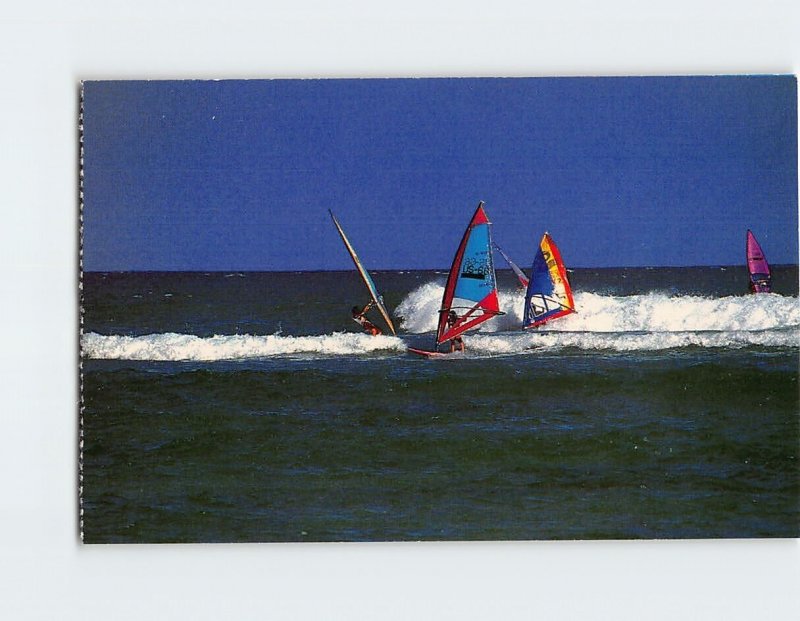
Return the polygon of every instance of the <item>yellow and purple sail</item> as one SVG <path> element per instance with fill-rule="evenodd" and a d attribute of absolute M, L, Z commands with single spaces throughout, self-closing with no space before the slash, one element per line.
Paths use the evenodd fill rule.
<path fill-rule="evenodd" d="M 747 263 L 750 279 L 750 291 L 756 293 L 767 293 L 771 292 L 771 276 L 770 269 L 762 250 L 752 231 L 747 230 L 746 253 Z"/>
<path fill-rule="evenodd" d="M 437 345 L 455 338 L 464 332 L 501 313 L 499 309 L 495 271 L 493 263 L 490 224 L 481 201 L 471 219 L 457 250 L 446 282 L 438 324 L 436 340 Z M 448 325 L 448 317 L 451 310 L 455 312 L 458 317 L 454 325 Z"/>
<path fill-rule="evenodd" d="M 396 334 L 396 330 L 380 295 L 370 275 L 363 266 L 342 228 L 331 210 L 329 210 L 332 219 L 344 244 L 354 263 L 357 270 L 368 290 L 374 304 L 381 314 L 392 334 Z"/>
<path fill-rule="evenodd" d="M 545 232 L 533 261 L 531 277 L 526 294 L 523 324 L 523 328 L 533 328 L 553 319 L 575 312 L 575 307 L 572 292 L 559 250 L 549 234 Z"/>

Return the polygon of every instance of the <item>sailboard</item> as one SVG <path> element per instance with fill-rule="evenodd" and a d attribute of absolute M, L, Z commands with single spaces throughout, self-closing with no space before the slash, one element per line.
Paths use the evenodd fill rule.
<path fill-rule="evenodd" d="M 568 280 L 565 267 L 557 246 L 548 233 L 544 233 L 534 258 L 530 282 L 526 293 L 523 323 L 523 328 L 530 328 L 538 326 L 550 320 L 575 312 L 575 307 L 571 287 Z"/>
<path fill-rule="evenodd" d="M 407 350 L 409 353 L 413 353 L 426 358 L 433 359 L 439 358 L 447 356 L 452 354 L 436 351 L 431 351 L 419 349 L 418 348 L 408 347 Z"/>
<path fill-rule="evenodd" d="M 747 230 L 746 253 L 747 263 L 750 279 L 750 290 L 754 293 L 767 293 L 771 292 L 771 274 L 769 266 L 761 248 L 752 231 Z"/>
<path fill-rule="evenodd" d="M 494 246 L 503 257 L 506 262 L 512 270 L 516 276 L 519 281 L 521 288 L 526 289 L 529 284 L 529 280 L 524 273 L 510 258 L 500 247 L 500 246 L 495 243 Z"/>
<path fill-rule="evenodd" d="M 436 347 L 445 342 L 457 338 L 466 331 L 501 313 L 497 293 L 496 277 L 493 263 L 490 224 L 481 201 L 472 217 L 455 254 L 445 287 L 439 317 L 436 338 Z M 457 320 L 451 325 L 448 319 L 451 310 L 457 314 Z"/>
<path fill-rule="evenodd" d="M 396 335 L 396 330 L 385 306 L 382 297 L 379 293 L 372 278 L 363 266 L 356 253 L 335 216 L 330 209 L 329 213 L 347 250 L 351 257 L 359 274 L 367 288 L 374 304 L 381 314 L 384 320 L 392 333 Z"/>

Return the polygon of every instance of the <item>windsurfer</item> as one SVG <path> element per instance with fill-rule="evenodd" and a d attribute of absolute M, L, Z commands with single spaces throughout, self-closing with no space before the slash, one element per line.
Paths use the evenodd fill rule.
<path fill-rule="evenodd" d="M 362 308 L 355 306 L 352 307 L 352 317 L 365 331 L 373 336 L 381 335 L 383 332 L 366 318 L 366 314 L 374 304 L 371 300 L 367 305 Z"/>
<path fill-rule="evenodd" d="M 461 352 L 464 352 L 465 348 L 462 336 L 457 336 L 450 340 L 450 352 L 454 353 L 457 347 Z M 448 315 L 447 325 L 450 329 L 455 326 L 458 320 L 456 313 L 451 309 Z"/>
<path fill-rule="evenodd" d="M 764 278 L 756 280 L 751 279 L 749 283 L 749 293 L 767 293 L 771 292 L 771 284 L 769 280 Z"/>

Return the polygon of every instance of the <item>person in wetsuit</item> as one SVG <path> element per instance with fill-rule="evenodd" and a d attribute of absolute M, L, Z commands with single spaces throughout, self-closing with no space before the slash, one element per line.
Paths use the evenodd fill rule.
<path fill-rule="evenodd" d="M 461 352 L 465 352 L 465 347 L 462 336 L 457 336 L 450 340 L 450 352 L 452 353 L 458 348 Z M 452 328 L 457 323 L 458 317 L 452 309 L 448 314 L 448 318 L 447 322 L 448 328 Z"/>
<path fill-rule="evenodd" d="M 362 308 L 355 306 L 352 307 L 352 317 L 365 331 L 373 336 L 382 335 L 382 330 L 369 321 L 366 317 L 366 314 L 373 305 L 371 300 L 367 305 Z"/>

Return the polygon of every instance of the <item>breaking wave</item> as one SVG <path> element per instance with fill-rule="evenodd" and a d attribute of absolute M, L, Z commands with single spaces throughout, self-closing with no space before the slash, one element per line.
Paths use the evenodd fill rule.
<path fill-rule="evenodd" d="M 640 295 L 614 296 L 585 292 L 575 293 L 576 313 L 559 319 L 533 330 L 520 330 L 525 299 L 522 291 L 500 291 L 501 308 L 507 313 L 484 323 L 467 338 L 469 356 L 527 354 L 570 349 L 625 352 L 676 349 L 689 347 L 738 349 L 743 347 L 800 348 L 800 305 L 797 297 L 766 294 L 713 298 L 697 296 L 673 296 L 654 292 Z M 89 333 L 84 335 L 81 342 L 83 355 L 89 358 L 164 361 L 214 361 L 293 356 L 334 356 L 382 353 L 386 355 L 403 354 L 414 337 L 372 336 L 359 333 L 334 332 L 330 334 L 302 336 L 276 334 L 264 336 L 246 335 L 226 335 L 207 337 L 172 333 L 137 336 L 111 336 Z M 410 335 L 434 333 L 443 287 L 435 283 L 426 283 L 409 293 L 394 312 L 402 331 Z"/>
<path fill-rule="evenodd" d="M 577 313 L 558 319 L 539 328 L 538 332 L 560 331 L 623 332 L 741 331 L 746 330 L 756 331 L 800 327 L 800 305 L 797 298 L 771 294 L 766 294 L 712 298 L 696 296 L 672 296 L 657 292 L 627 296 L 610 296 L 587 292 L 577 292 L 574 297 Z M 409 294 L 397 308 L 395 314 L 402 317 L 401 327 L 411 333 L 436 331 L 437 316 L 444 288 L 434 283 L 426 283 Z M 523 291 L 500 291 L 500 307 L 506 314 L 483 323 L 478 332 L 498 332 L 518 329 L 522 322 L 525 296 Z"/>
<path fill-rule="evenodd" d="M 714 332 L 691 331 L 681 332 L 621 333 L 545 331 L 510 334 L 476 334 L 469 337 L 468 346 L 470 351 L 490 355 L 500 355 L 558 351 L 569 348 L 584 350 L 619 352 L 658 351 L 691 347 L 737 349 L 748 347 L 782 348 L 800 346 L 800 338 L 797 331 L 736 331 Z"/>
<path fill-rule="evenodd" d="M 264 336 L 238 335 L 203 337 L 177 333 L 156 334 L 133 337 L 87 333 L 82 338 L 82 352 L 87 358 L 100 359 L 147 360 L 156 361 L 210 361 L 261 358 L 296 355 L 343 355 L 362 354 L 386 350 L 405 351 L 405 346 L 399 338 L 387 336 L 374 337 L 364 334 L 339 333 L 317 336 L 293 336 L 271 335 Z"/>
<path fill-rule="evenodd" d="M 657 292 L 627 296 L 611 296 L 588 292 L 579 292 L 574 295 L 577 312 L 530 331 L 520 331 L 524 307 L 524 291 L 500 291 L 500 305 L 506 314 L 485 322 L 469 339 L 471 349 L 491 353 L 523 353 L 530 350 L 571 348 L 618 351 L 659 350 L 693 346 L 738 348 L 749 346 L 778 347 L 800 347 L 800 305 L 796 297 L 766 294 L 713 298 L 697 296 L 672 296 Z M 409 294 L 397 308 L 396 315 L 402 317 L 401 327 L 411 333 L 434 332 L 444 287 L 433 283 L 426 283 Z"/>

